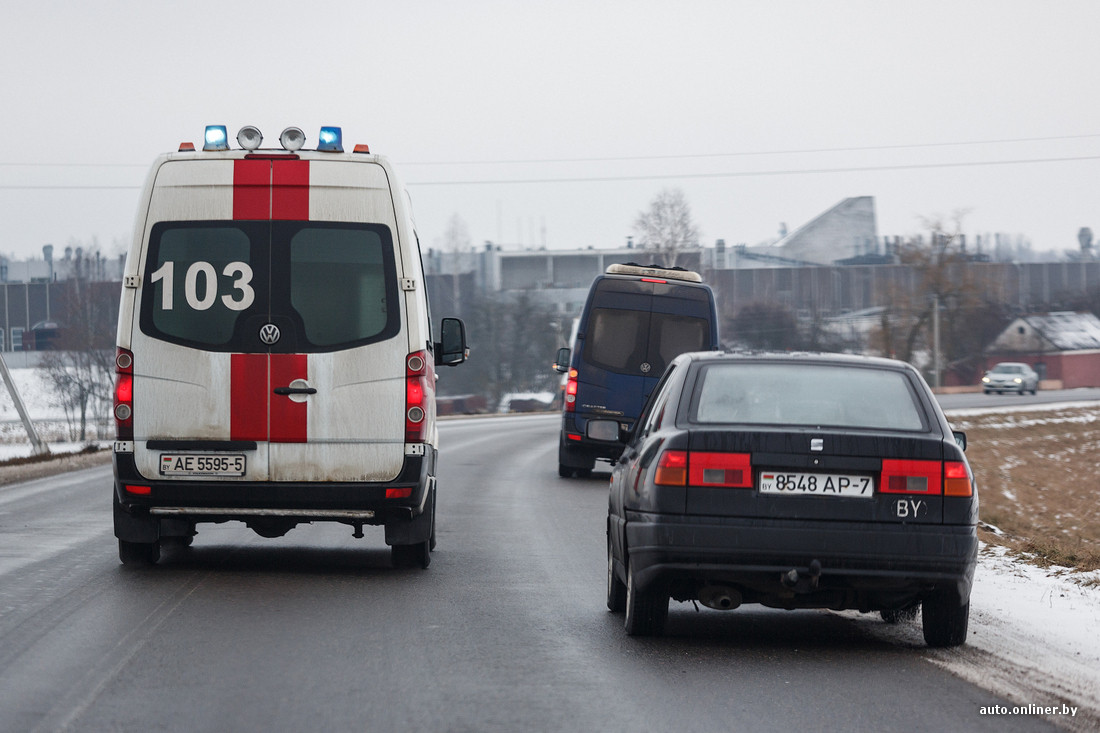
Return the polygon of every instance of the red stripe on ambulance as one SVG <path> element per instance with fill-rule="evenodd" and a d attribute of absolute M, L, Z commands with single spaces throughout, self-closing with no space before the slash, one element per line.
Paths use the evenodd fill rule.
<path fill-rule="evenodd" d="M 278 220 L 309 220 L 309 161 L 297 160 L 286 161 L 272 161 L 272 179 L 271 218 Z"/>
<path fill-rule="evenodd" d="M 233 192 L 233 218 L 240 220 L 270 220 L 271 202 L 271 166 L 268 160 L 235 160 L 234 165 Z"/>
<path fill-rule="evenodd" d="M 285 395 L 274 395 L 272 390 L 278 386 L 289 386 L 293 380 L 307 378 L 307 356 L 303 354 L 233 354 L 231 360 L 231 440 L 269 440 L 275 442 L 307 442 L 308 407 L 306 402 L 295 402 Z M 309 162 L 300 160 L 247 159 L 234 161 L 233 219 L 252 220 L 309 220 Z"/>
<path fill-rule="evenodd" d="M 268 378 L 268 355 L 263 353 L 257 354 L 231 354 L 230 423 L 230 436 L 232 440 L 253 440 L 264 441 L 268 439 L 268 404 L 270 393 Z"/>
<path fill-rule="evenodd" d="M 298 160 L 244 159 L 234 161 L 234 181 L 233 218 L 244 220 L 309 220 L 309 161 Z"/>

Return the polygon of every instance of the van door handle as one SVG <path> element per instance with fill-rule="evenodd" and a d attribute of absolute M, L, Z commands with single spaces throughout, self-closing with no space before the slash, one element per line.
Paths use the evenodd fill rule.
<path fill-rule="evenodd" d="M 309 395 L 317 393 L 317 389 L 310 387 L 278 387 L 273 390 L 276 395 L 286 395 L 305 394 Z"/>

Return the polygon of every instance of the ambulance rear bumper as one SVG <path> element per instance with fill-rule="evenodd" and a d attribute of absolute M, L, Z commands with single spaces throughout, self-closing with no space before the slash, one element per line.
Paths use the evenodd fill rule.
<path fill-rule="evenodd" d="M 204 522 L 247 521 L 261 517 L 282 518 L 301 522 L 332 521 L 355 525 L 378 525 L 413 520 L 425 511 L 434 479 L 436 452 L 430 448 L 425 456 L 406 456 L 401 472 L 393 481 L 377 482 L 249 482 L 206 480 L 150 480 L 138 474 L 132 453 L 114 454 L 115 529 L 117 538 L 135 542 L 150 542 L 165 536 L 190 534 L 194 524 Z"/>

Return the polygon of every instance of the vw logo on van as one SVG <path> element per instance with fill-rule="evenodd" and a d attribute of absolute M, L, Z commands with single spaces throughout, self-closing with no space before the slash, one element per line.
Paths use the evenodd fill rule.
<path fill-rule="evenodd" d="M 265 325 L 260 329 L 259 336 L 260 340 L 265 344 L 270 346 L 276 343 L 280 338 L 281 334 L 279 328 L 275 325 L 270 323 Z"/>
<path fill-rule="evenodd" d="M 640 366 L 640 371 L 644 374 L 649 373 L 651 369 L 651 365 L 647 362 L 643 362 Z"/>

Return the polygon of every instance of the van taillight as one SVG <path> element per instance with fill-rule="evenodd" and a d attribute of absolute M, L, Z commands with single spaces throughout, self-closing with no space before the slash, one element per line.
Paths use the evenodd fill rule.
<path fill-rule="evenodd" d="M 114 414 L 116 425 L 116 435 L 118 440 L 132 440 L 134 436 L 133 429 L 133 354 L 126 349 L 118 348 L 116 355 L 116 381 L 114 399 Z"/>
<path fill-rule="evenodd" d="M 575 412 L 578 381 L 577 383 L 578 372 L 575 368 L 571 368 L 568 373 L 568 377 L 565 389 L 564 400 L 565 410 L 568 412 Z"/>
<path fill-rule="evenodd" d="M 408 355 L 406 362 L 406 401 L 405 424 L 405 441 L 409 443 L 424 442 L 427 438 L 428 425 L 426 420 L 427 396 L 431 390 L 432 370 L 428 363 L 426 351 L 419 351 Z"/>
<path fill-rule="evenodd" d="M 939 461 L 884 459 L 882 463 L 882 470 L 879 488 L 879 493 L 910 493 L 932 495 L 942 495 L 942 480 L 944 469 L 944 463 Z"/>

